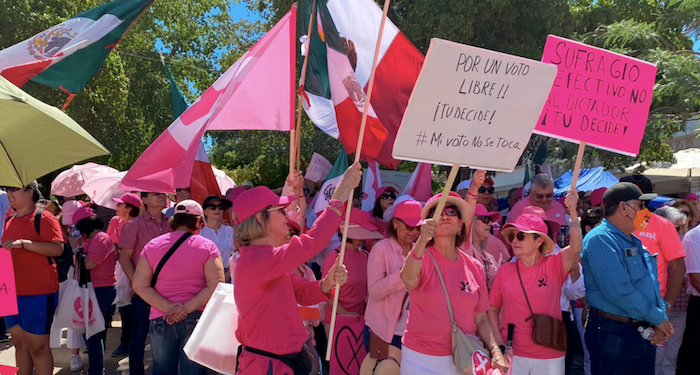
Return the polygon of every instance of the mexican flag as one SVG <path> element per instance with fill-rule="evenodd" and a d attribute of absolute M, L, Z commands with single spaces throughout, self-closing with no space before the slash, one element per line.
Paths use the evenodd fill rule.
<path fill-rule="evenodd" d="M 350 153 L 354 152 L 359 131 L 360 121 L 355 113 L 348 110 L 350 106 L 341 107 L 342 99 L 347 95 L 341 95 L 343 91 L 352 92 L 351 97 L 363 105 L 370 75 L 382 15 L 382 11 L 373 0 L 316 0 L 317 8 L 312 32 L 308 39 L 310 53 L 306 79 L 304 83 L 305 97 L 303 104 L 306 112 L 315 125 L 334 138 L 339 138 Z M 382 37 L 371 99 L 371 109 L 363 147 L 362 158 L 367 161 L 375 161 L 394 169 L 400 162 L 392 157 L 393 144 L 410 96 L 421 69 L 424 57 L 391 21 L 387 19 Z M 297 28 L 297 36 L 304 36 L 307 32 L 312 0 L 300 0 Z M 345 83 L 340 77 L 350 77 L 347 65 L 340 55 L 346 55 L 344 40 L 353 45 L 355 53 L 351 53 L 353 77 Z M 360 118 L 364 107 L 358 106 Z M 303 61 L 303 56 L 298 56 L 299 61 Z M 359 83 L 359 91 L 354 83 Z M 336 93 L 342 96 L 336 99 Z"/>
<path fill-rule="evenodd" d="M 59 89 L 69 94 L 76 94 L 88 83 L 97 72 L 109 53 L 119 42 L 141 13 L 149 7 L 154 0 L 116 0 L 84 12 L 59 24 L 41 32 L 26 40 L 0 51 L 0 74 L 17 86 L 20 87 L 30 80 Z"/>
<path fill-rule="evenodd" d="M 330 201 L 335 190 L 345 172 L 349 168 L 346 150 L 343 147 L 337 157 L 328 175 L 321 188 L 317 193 L 315 197 L 315 202 L 313 206 L 314 212 L 318 213 L 324 210 Z"/>

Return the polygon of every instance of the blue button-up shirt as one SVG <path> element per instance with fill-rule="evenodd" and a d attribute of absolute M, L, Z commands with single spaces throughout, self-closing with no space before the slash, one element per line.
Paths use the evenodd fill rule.
<path fill-rule="evenodd" d="M 587 302 L 591 306 L 606 312 L 658 325 L 666 318 L 666 303 L 661 297 L 657 278 L 656 259 L 645 250 L 640 240 L 633 235 L 628 236 L 605 219 L 603 222 L 586 235 L 583 241 L 583 250 L 581 254 Z"/>

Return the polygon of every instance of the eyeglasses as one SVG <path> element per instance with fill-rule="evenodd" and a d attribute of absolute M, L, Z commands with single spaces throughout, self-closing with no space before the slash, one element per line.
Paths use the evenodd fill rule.
<path fill-rule="evenodd" d="M 509 234 L 508 238 L 508 242 L 512 242 L 516 239 L 520 242 L 524 241 L 528 233 L 520 232 L 516 233 L 518 234 L 512 234 L 514 233 Z"/>
<path fill-rule="evenodd" d="M 403 221 L 404 220 L 398 219 L 405 227 L 407 231 L 411 232 L 412 231 L 418 231 L 420 230 L 420 226 L 410 226 Z"/>
<path fill-rule="evenodd" d="M 488 192 L 488 194 L 494 194 L 495 190 L 495 188 L 493 187 L 485 188 L 487 187 L 482 186 L 478 188 L 478 193 L 483 194 Z"/>
<path fill-rule="evenodd" d="M 480 221 L 485 224 L 488 225 L 492 223 L 491 217 L 489 216 L 476 216 L 476 220 Z"/>
<path fill-rule="evenodd" d="M 396 195 L 393 193 L 385 193 L 380 196 L 380 199 L 385 200 L 391 199 L 394 200 L 396 199 Z"/>
<path fill-rule="evenodd" d="M 223 204 L 213 205 L 215 204 L 209 204 L 211 205 L 207 205 L 203 208 L 206 209 L 208 208 L 216 210 L 217 209 L 222 211 L 226 209 L 226 206 Z"/>
<path fill-rule="evenodd" d="M 23 188 L 15 187 L 3 187 L 2 190 L 6 192 L 10 192 L 13 193 L 18 191 L 22 189 Z"/>
<path fill-rule="evenodd" d="M 634 206 L 634 205 L 629 202 L 631 201 L 625 201 L 625 204 L 634 210 L 635 212 L 640 210 L 643 208 L 638 208 Z"/>
<path fill-rule="evenodd" d="M 178 193 L 185 191 L 190 192 L 190 188 L 177 188 L 176 187 L 175 192 Z"/>
<path fill-rule="evenodd" d="M 554 195 L 553 193 L 548 193 L 550 194 L 534 194 L 535 199 L 539 200 L 548 199 L 552 199 Z"/>
<path fill-rule="evenodd" d="M 451 217 L 455 217 L 461 218 L 459 211 L 456 207 L 452 206 L 446 206 L 443 208 L 443 212 L 446 216 Z M 429 217 L 433 217 L 435 212 L 435 208 L 434 208 L 429 211 Z"/>

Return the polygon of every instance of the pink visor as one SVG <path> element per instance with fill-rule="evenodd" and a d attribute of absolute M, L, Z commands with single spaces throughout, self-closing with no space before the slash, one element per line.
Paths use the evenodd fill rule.
<path fill-rule="evenodd" d="M 421 218 L 422 205 L 418 202 L 414 200 L 408 200 L 402 202 L 395 206 L 394 211 L 394 218 L 399 219 L 407 225 L 411 227 L 415 227 L 419 226 L 423 224 L 423 220 Z"/>
<path fill-rule="evenodd" d="M 234 223 L 238 224 L 260 212 L 265 208 L 279 206 L 285 207 L 292 203 L 296 198 L 296 196 L 290 196 L 280 197 L 264 186 L 258 186 L 243 192 L 234 200 L 232 210 L 235 216 Z"/>

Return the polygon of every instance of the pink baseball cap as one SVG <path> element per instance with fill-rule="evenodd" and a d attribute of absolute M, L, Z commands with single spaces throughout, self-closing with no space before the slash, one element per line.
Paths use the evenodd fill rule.
<path fill-rule="evenodd" d="M 270 206 L 280 206 L 285 207 L 292 203 L 296 198 L 296 196 L 288 196 L 280 197 L 264 186 L 258 186 L 244 191 L 234 199 L 232 209 L 234 216 L 234 223 L 238 224 Z"/>
<path fill-rule="evenodd" d="M 128 204 L 137 208 L 139 208 L 140 207 L 142 202 L 141 198 L 137 195 L 133 193 L 128 193 L 128 192 L 123 194 L 120 198 L 113 198 L 112 200 L 117 203 L 121 203 Z"/>
<path fill-rule="evenodd" d="M 240 186 L 242 187 L 237 187 L 232 189 L 228 196 L 225 198 L 232 203 L 234 202 L 236 198 L 246 191 L 250 189 L 249 188 L 245 186 Z"/>
<path fill-rule="evenodd" d="M 492 186 L 494 186 L 495 185 L 493 179 L 489 177 L 485 177 L 484 183 L 488 183 Z"/>
<path fill-rule="evenodd" d="M 93 209 L 89 207 L 80 207 L 72 216 L 72 224 L 75 225 L 81 220 L 87 218 L 96 216 L 96 215 Z"/>
<path fill-rule="evenodd" d="M 485 216 L 489 217 L 492 222 L 496 222 L 496 223 L 500 222 L 500 220 L 502 216 L 500 213 L 496 212 L 490 212 L 485 206 L 481 204 L 477 204 L 475 210 L 475 216 Z"/>
<path fill-rule="evenodd" d="M 422 205 L 418 201 L 410 199 L 412 200 L 407 200 L 395 205 L 393 217 L 399 219 L 404 222 L 407 226 L 415 227 L 419 226 L 423 224 L 421 217 Z"/>
<path fill-rule="evenodd" d="M 189 199 L 188 200 L 184 200 L 176 204 L 174 210 L 174 214 L 186 214 L 200 216 L 204 216 L 203 210 L 201 205 L 197 202 L 193 200 Z"/>
<path fill-rule="evenodd" d="M 592 191 L 589 198 L 591 206 L 596 206 L 600 205 L 603 201 L 603 197 L 605 192 L 607 191 L 607 187 L 602 187 L 596 189 Z"/>
<path fill-rule="evenodd" d="M 528 214 L 535 215 L 541 218 L 544 222 L 549 230 L 553 236 L 557 236 L 562 225 L 557 222 L 548 219 L 546 212 L 542 208 L 535 206 L 528 206 L 523 209 L 522 214 Z"/>
<path fill-rule="evenodd" d="M 73 225 L 73 217 L 76 212 L 80 209 L 88 205 L 90 203 L 86 202 L 77 200 L 71 200 L 69 201 L 65 201 L 61 207 L 62 211 L 62 219 L 61 221 L 63 225 Z"/>
<path fill-rule="evenodd" d="M 546 255 L 550 253 L 554 250 L 554 243 L 551 238 L 547 234 L 547 226 L 540 216 L 532 214 L 523 214 L 518 217 L 514 223 L 509 223 L 505 224 L 502 230 L 502 235 L 510 245 L 512 243 L 509 239 L 510 234 L 520 232 L 537 234 L 544 239 L 545 243 L 542 251 L 542 255 Z"/>
<path fill-rule="evenodd" d="M 383 236 L 378 232 L 378 228 L 371 223 L 371 218 L 369 212 L 354 208 L 351 209 L 347 238 L 352 239 L 362 240 L 375 239 L 383 239 Z M 344 227 L 344 223 L 340 223 L 341 232 Z"/>
<path fill-rule="evenodd" d="M 683 198 L 686 200 L 695 201 L 699 201 L 700 199 L 700 198 L 697 194 L 693 193 L 689 193 Z"/>

